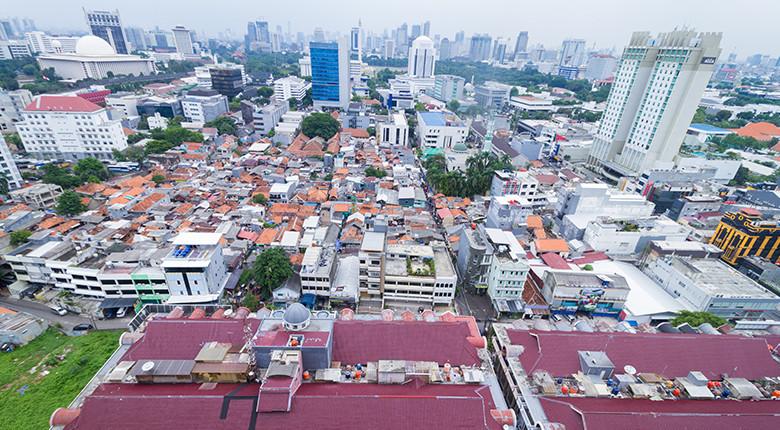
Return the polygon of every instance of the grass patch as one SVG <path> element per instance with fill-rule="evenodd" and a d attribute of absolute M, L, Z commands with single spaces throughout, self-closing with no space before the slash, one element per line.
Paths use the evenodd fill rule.
<path fill-rule="evenodd" d="M 0 353 L 0 402 L 3 406 L 0 410 L 0 427 L 18 429 L 35 429 L 48 428 L 48 421 L 51 414 L 56 408 L 66 406 L 71 402 L 118 346 L 118 338 L 122 331 L 95 331 L 79 337 L 68 337 L 51 328 L 34 340 L 11 353 Z M 25 385 L 24 394 L 19 392 Z"/>

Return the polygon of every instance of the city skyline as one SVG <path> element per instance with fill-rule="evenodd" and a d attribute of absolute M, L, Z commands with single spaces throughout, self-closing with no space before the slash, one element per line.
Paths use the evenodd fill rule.
<path fill-rule="evenodd" d="M 267 20 L 273 29 L 278 25 L 287 30 L 289 24 L 293 33 L 302 32 L 310 34 L 318 27 L 345 35 L 360 19 L 365 30 L 380 34 L 385 30 L 396 28 L 406 21 L 409 26 L 431 20 L 431 35 L 451 36 L 462 29 L 469 36 L 475 33 L 488 33 L 494 37 L 515 37 L 518 31 L 529 31 L 529 45 L 542 44 L 547 48 L 559 48 L 562 41 L 568 38 L 584 38 L 589 48 L 595 46 L 601 49 L 620 49 L 633 31 L 663 31 L 671 27 L 688 27 L 703 31 L 722 31 L 724 53 L 737 52 L 740 58 L 759 53 L 775 56 L 780 54 L 774 42 L 780 34 L 772 19 L 775 13 L 750 14 L 732 14 L 721 8 L 715 13 L 705 13 L 710 7 L 707 2 L 697 0 L 686 2 L 660 1 L 640 13 L 627 13 L 642 7 L 639 1 L 596 0 L 587 4 L 566 2 L 567 15 L 555 17 L 556 26 L 548 26 L 549 20 L 529 19 L 561 10 L 556 6 L 501 0 L 488 0 L 487 5 L 465 13 L 468 3 L 458 7 L 450 3 L 444 9 L 441 3 L 419 4 L 402 0 L 398 7 L 381 14 L 371 14 L 361 8 L 361 4 L 353 0 L 342 1 L 336 15 L 328 16 L 317 3 L 305 0 L 293 16 L 281 5 L 252 5 L 239 1 L 235 12 L 218 15 L 194 12 L 182 16 L 179 4 L 163 4 L 142 0 L 130 3 L 91 1 L 83 1 L 64 10 L 49 0 L 34 4 L 9 4 L 4 11 L 5 15 L 33 18 L 40 28 L 61 31 L 88 31 L 81 8 L 106 9 L 119 9 L 125 27 L 166 28 L 183 25 L 207 36 L 214 36 L 229 29 L 234 39 L 241 39 L 246 30 L 246 20 L 260 18 Z M 739 4 L 739 9 L 778 8 L 775 4 L 761 0 L 750 0 Z M 201 0 L 189 3 L 193 11 L 207 10 L 207 4 Z M 598 23 L 598 31 L 594 31 L 593 22 Z M 53 7 L 41 7 L 42 2 Z M 148 13 L 152 7 L 158 12 Z"/>

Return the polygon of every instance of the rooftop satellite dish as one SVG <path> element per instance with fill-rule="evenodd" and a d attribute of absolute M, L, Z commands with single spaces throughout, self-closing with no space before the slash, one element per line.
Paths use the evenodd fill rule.
<path fill-rule="evenodd" d="M 142 365 L 142 369 L 144 372 L 148 372 L 152 370 L 153 369 L 155 364 L 151 361 L 147 361 Z"/>
<path fill-rule="evenodd" d="M 631 365 L 625 365 L 624 367 L 624 371 L 625 373 L 633 376 L 634 375 L 638 372 L 637 371 L 635 367 Z"/>

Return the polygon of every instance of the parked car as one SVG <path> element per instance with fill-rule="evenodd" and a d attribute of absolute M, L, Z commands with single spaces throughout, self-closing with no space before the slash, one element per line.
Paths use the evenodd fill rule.
<path fill-rule="evenodd" d="M 0 351 L 5 352 L 13 352 L 16 346 L 12 343 L 8 342 L 4 343 L 3 342 L 1 346 L 0 344 Z"/>
<path fill-rule="evenodd" d="M 82 323 L 73 327 L 73 331 L 84 331 L 93 330 L 94 328 L 95 327 L 91 324 L 87 323 Z"/>
<path fill-rule="evenodd" d="M 54 304 L 55 305 L 50 305 L 49 307 L 53 313 L 63 316 L 67 314 L 68 312 L 66 309 L 58 305 Z"/>
<path fill-rule="evenodd" d="M 128 308 L 119 308 L 116 313 L 116 318 L 122 318 L 126 315 L 127 309 Z"/>

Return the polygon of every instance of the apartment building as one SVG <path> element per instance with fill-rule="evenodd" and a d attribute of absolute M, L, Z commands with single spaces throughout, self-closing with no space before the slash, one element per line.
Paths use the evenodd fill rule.
<path fill-rule="evenodd" d="M 295 76 L 288 76 L 274 81 L 274 92 L 273 97 L 276 102 L 281 103 L 287 103 L 292 98 L 299 102 L 304 99 L 308 90 L 311 89 L 312 84 L 308 81 Z"/>
<path fill-rule="evenodd" d="M 51 209 L 57 204 L 57 198 L 61 195 L 63 190 L 60 186 L 53 184 L 38 183 L 31 186 L 14 190 L 9 193 L 11 198 L 16 202 L 25 204 L 35 209 Z"/>
<path fill-rule="evenodd" d="M 405 115 L 401 113 L 393 113 L 383 121 L 377 121 L 376 128 L 376 132 L 377 140 L 380 145 L 385 144 L 393 146 L 408 146 L 408 141 L 409 127 Z"/>
<path fill-rule="evenodd" d="M 227 268 L 221 247 L 222 233 L 185 232 L 178 235 L 173 241 L 173 249 L 162 260 L 161 266 L 164 270 L 166 282 L 173 297 L 184 302 L 198 301 L 203 302 L 212 302 L 217 300 L 221 295 L 228 277 Z"/>
<path fill-rule="evenodd" d="M 581 312 L 596 316 L 609 316 L 617 318 L 624 307 L 630 291 L 627 280 L 622 276 L 615 274 L 606 275 L 583 271 L 553 270 L 547 270 L 542 277 L 543 285 L 541 292 L 553 313 L 570 314 Z"/>
<path fill-rule="evenodd" d="M 422 147 L 427 148 L 436 148 L 449 149 L 458 144 L 464 144 L 468 133 L 468 128 L 464 122 L 454 114 L 446 112 L 417 112 L 417 136 Z"/>
<path fill-rule="evenodd" d="M 434 306 L 439 305 L 449 305 L 454 298 L 457 276 L 446 248 L 435 248 L 431 246 L 421 245 L 387 244 L 385 253 L 383 281 L 383 298 L 384 302 L 411 304 L 416 303 Z"/>
<path fill-rule="evenodd" d="M 189 122 L 204 123 L 214 120 L 229 110 L 227 97 L 214 90 L 200 89 L 196 89 L 188 92 L 181 100 L 181 104 L 184 116 Z"/>
<path fill-rule="evenodd" d="M 127 148 L 127 139 L 120 120 L 110 120 L 106 109 L 77 96 L 40 95 L 23 110 L 24 120 L 16 125 L 27 152 L 42 159 L 53 160 L 62 159 L 71 160 L 92 157 L 100 159 L 111 159 L 113 150 L 121 151 Z"/>

